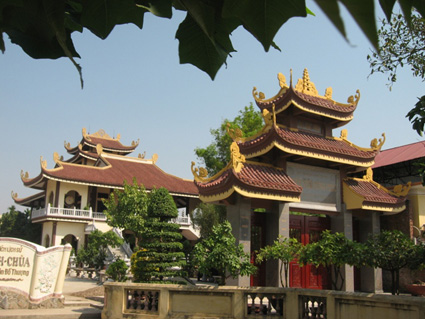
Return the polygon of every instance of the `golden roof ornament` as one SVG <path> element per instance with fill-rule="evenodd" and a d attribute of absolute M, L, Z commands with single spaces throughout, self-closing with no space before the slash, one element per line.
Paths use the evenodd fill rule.
<path fill-rule="evenodd" d="M 70 143 L 66 141 L 64 141 L 64 146 L 66 149 L 70 149 L 71 147 L 70 148 Z"/>
<path fill-rule="evenodd" d="M 193 167 L 195 166 L 195 162 L 193 160 L 191 163 L 191 170 L 193 175 L 196 182 L 205 182 L 208 175 L 208 173 L 206 169 L 202 167 L 198 168 L 200 169 Z"/>
<path fill-rule="evenodd" d="M 232 142 L 231 146 L 230 147 L 230 154 L 232 166 L 236 173 L 239 173 L 242 169 L 244 167 L 243 162 L 244 164 L 246 160 L 244 155 L 241 154 L 240 151 L 239 147 L 236 142 Z"/>
<path fill-rule="evenodd" d="M 243 133 L 241 129 L 235 125 L 236 127 L 235 129 L 231 128 L 231 124 L 228 122 L 226 126 L 226 129 L 228 134 L 232 139 L 234 141 L 241 141 L 243 137 Z"/>
<path fill-rule="evenodd" d="M 132 141 L 131 146 L 135 146 L 139 145 L 140 139 L 138 139 L 136 143 L 136 141 Z"/>
<path fill-rule="evenodd" d="M 18 194 L 13 191 L 11 191 L 11 197 L 16 200 L 18 198 Z"/>
<path fill-rule="evenodd" d="M 152 157 L 152 161 L 154 165 L 157 161 L 158 159 L 158 154 L 154 153 Z"/>
<path fill-rule="evenodd" d="M 44 158 L 41 156 L 40 157 L 40 162 L 41 168 L 46 169 L 47 167 L 47 161 L 42 159 Z"/>
<path fill-rule="evenodd" d="M 372 140 L 370 145 L 373 150 L 380 150 L 385 142 L 386 139 L 385 134 L 386 133 L 382 133 L 382 138 L 379 139 L 379 143 L 378 144 L 378 139 L 376 138 Z"/>
<path fill-rule="evenodd" d="M 355 96 L 351 96 L 347 99 L 347 103 L 351 104 L 352 105 L 357 105 L 360 99 L 360 90 L 356 90 L 356 92 Z"/>
<path fill-rule="evenodd" d="M 96 145 L 96 151 L 99 156 L 102 154 L 103 150 L 103 147 L 100 143 Z"/>
<path fill-rule="evenodd" d="M 412 184 L 410 181 L 406 184 L 408 185 L 401 185 L 403 184 L 396 185 L 393 189 L 393 194 L 398 197 L 406 197 L 411 189 Z"/>
<path fill-rule="evenodd" d="M 24 181 L 28 180 L 29 179 L 29 175 L 28 171 L 24 173 L 24 172 L 22 169 L 20 175 L 21 176 L 21 180 Z"/>
<path fill-rule="evenodd" d="M 288 86 L 286 82 L 286 78 L 282 73 L 278 73 L 277 77 L 278 77 L 279 82 L 279 86 L 283 89 L 284 88 L 288 88 Z"/>
<path fill-rule="evenodd" d="M 121 135 L 119 134 L 117 134 L 116 140 L 120 141 Z"/>
<path fill-rule="evenodd" d="M 145 159 L 146 154 L 146 150 L 143 154 L 139 153 L 138 156 L 139 159 Z"/>
<path fill-rule="evenodd" d="M 332 87 L 328 87 L 325 91 L 325 96 L 327 99 L 332 100 L 332 95 L 333 91 Z"/>
<path fill-rule="evenodd" d="M 373 182 L 373 171 L 371 167 L 370 167 L 366 170 L 366 174 L 363 177 L 364 180 L 369 182 Z"/>
<path fill-rule="evenodd" d="M 303 78 L 298 80 L 295 89 L 296 90 L 302 93 L 314 96 L 318 96 L 318 92 L 313 82 L 311 82 L 307 68 L 305 68 L 303 72 Z"/>
<path fill-rule="evenodd" d="M 88 139 L 90 139 L 87 134 L 87 132 L 86 128 L 82 128 L 82 132 L 83 138 Z"/>
<path fill-rule="evenodd" d="M 54 162 L 57 163 L 58 163 L 58 162 L 63 160 L 63 156 L 58 156 L 60 155 L 56 152 L 54 152 L 53 157 Z"/>

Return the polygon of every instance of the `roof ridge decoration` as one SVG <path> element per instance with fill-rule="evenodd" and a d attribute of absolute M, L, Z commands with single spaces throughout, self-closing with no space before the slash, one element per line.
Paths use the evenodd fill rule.
<path fill-rule="evenodd" d="M 46 169 L 47 167 L 47 161 L 45 160 L 43 160 L 43 156 L 40 156 L 40 165 L 42 169 Z"/>
<path fill-rule="evenodd" d="M 385 133 L 382 133 L 382 138 L 377 139 L 377 138 L 372 139 L 370 143 L 370 148 L 364 148 L 356 145 L 351 142 L 347 139 L 348 135 L 348 131 L 347 129 L 343 129 L 342 128 L 341 133 L 339 138 L 335 137 L 333 139 L 340 140 L 357 149 L 361 151 L 380 151 L 386 140 L 386 136 Z"/>
<path fill-rule="evenodd" d="M 287 85 L 285 77 L 282 73 L 278 73 L 279 86 L 282 87 L 277 94 L 271 98 L 266 99 L 264 92 L 258 92 L 256 87 L 253 88 L 253 95 L 254 99 L 258 102 L 267 103 L 275 100 L 282 95 L 291 87 L 295 91 L 315 97 L 326 99 L 330 101 L 335 105 L 343 106 L 347 107 L 352 106 L 357 106 L 360 99 L 360 91 L 356 89 L 356 94 L 348 97 L 347 102 L 348 104 L 336 102 L 336 101 L 332 99 L 332 95 L 333 91 L 332 87 L 326 88 L 324 96 L 320 95 L 317 90 L 314 83 L 310 80 L 310 76 L 306 67 L 303 72 L 303 77 L 299 79 L 294 89 L 292 86 L 292 68 L 290 71 L 290 86 Z"/>
<path fill-rule="evenodd" d="M 53 157 L 54 162 L 57 164 L 64 159 L 63 156 L 58 156 L 60 155 L 56 152 L 54 152 Z"/>
<path fill-rule="evenodd" d="M 13 191 L 11 191 L 11 196 L 13 200 L 14 198 L 14 200 L 18 199 L 18 193 L 16 193 Z"/>
<path fill-rule="evenodd" d="M 199 169 L 195 167 L 195 163 L 193 160 L 191 163 L 191 170 L 195 180 L 197 182 L 203 183 L 211 181 L 215 179 L 227 170 L 232 168 L 238 174 L 242 169 L 246 160 L 245 156 L 240 153 L 239 147 L 236 141 L 233 141 L 230 147 L 230 160 L 228 164 L 221 170 L 213 176 L 208 178 L 208 171 L 203 167 L 199 167 Z"/>
<path fill-rule="evenodd" d="M 21 180 L 24 182 L 29 180 L 29 175 L 28 171 L 25 172 L 25 174 L 23 170 L 21 170 L 20 177 L 21 175 Z"/>
<path fill-rule="evenodd" d="M 236 125 L 235 129 L 230 128 L 231 125 L 230 122 L 227 123 L 226 128 L 228 134 L 234 142 L 239 143 L 243 143 L 247 141 L 252 140 L 263 134 L 267 132 L 273 127 L 277 127 L 276 120 L 275 105 L 273 102 L 272 112 L 268 111 L 267 109 L 263 109 L 261 114 L 265 123 L 262 129 L 253 135 L 249 136 L 243 137 L 243 131 Z"/>

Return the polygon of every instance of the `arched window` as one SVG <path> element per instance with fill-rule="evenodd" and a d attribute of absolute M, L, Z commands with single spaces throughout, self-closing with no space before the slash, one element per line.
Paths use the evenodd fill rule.
<path fill-rule="evenodd" d="M 69 191 L 69 192 L 65 194 L 64 201 L 64 207 L 67 208 L 72 208 L 81 209 L 81 197 L 78 192 L 74 191 Z"/>

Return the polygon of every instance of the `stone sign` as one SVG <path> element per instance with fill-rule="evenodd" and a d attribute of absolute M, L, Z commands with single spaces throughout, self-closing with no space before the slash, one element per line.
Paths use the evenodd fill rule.
<path fill-rule="evenodd" d="M 13 238 L 0 238 L 0 308 L 6 309 L 15 308 L 60 307 L 63 306 L 63 296 L 62 292 L 68 261 L 72 247 L 68 244 L 64 246 L 58 246 L 47 248 L 24 240 Z"/>

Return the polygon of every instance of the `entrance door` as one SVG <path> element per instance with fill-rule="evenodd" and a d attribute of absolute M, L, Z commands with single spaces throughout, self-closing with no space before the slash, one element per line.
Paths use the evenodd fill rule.
<path fill-rule="evenodd" d="M 304 245 L 309 243 L 319 241 L 321 232 L 329 228 L 330 224 L 329 218 L 312 216 L 290 215 L 290 237 L 295 238 Z M 290 287 L 317 289 L 327 289 L 328 287 L 327 273 L 325 268 L 321 266 L 319 267 L 315 267 L 311 265 L 305 265 L 301 268 L 297 261 L 290 262 Z"/>
<path fill-rule="evenodd" d="M 265 217 L 266 217 L 264 213 L 253 212 L 251 216 L 251 263 L 255 264 L 258 267 L 256 274 L 250 276 L 250 286 L 265 286 L 266 262 L 262 262 L 260 265 L 255 263 L 256 255 L 255 251 L 258 251 L 265 246 Z"/>

